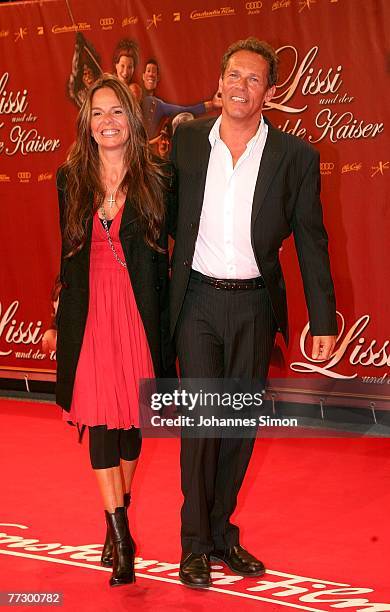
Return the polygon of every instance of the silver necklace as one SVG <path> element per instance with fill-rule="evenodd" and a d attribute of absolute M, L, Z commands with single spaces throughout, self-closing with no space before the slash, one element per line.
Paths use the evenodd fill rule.
<path fill-rule="evenodd" d="M 104 208 L 104 204 L 102 204 L 100 208 L 100 209 L 102 216 L 102 221 L 107 237 L 109 245 L 113 253 L 115 258 L 120 265 L 125 268 L 127 268 L 127 266 L 126 262 L 121 259 L 118 255 L 117 253 L 114 245 L 111 238 L 108 225 L 106 216 Z"/>
<path fill-rule="evenodd" d="M 121 183 L 123 179 L 121 179 L 115 189 L 112 191 L 109 190 L 107 184 L 106 187 L 106 192 L 110 193 L 109 194 L 109 197 L 105 199 L 109 205 L 110 211 L 115 203 L 116 205 L 116 196 Z"/>

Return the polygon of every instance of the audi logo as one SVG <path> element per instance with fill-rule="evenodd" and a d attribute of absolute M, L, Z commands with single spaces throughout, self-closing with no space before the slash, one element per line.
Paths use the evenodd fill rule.
<path fill-rule="evenodd" d="M 320 165 L 320 169 L 323 170 L 333 170 L 334 168 L 334 163 L 332 162 L 321 162 Z"/>
<path fill-rule="evenodd" d="M 100 21 L 100 25 L 103 27 L 105 27 L 113 25 L 115 21 L 114 18 L 110 17 L 108 18 L 101 18 Z"/>
<path fill-rule="evenodd" d="M 32 178 L 31 177 L 31 173 L 29 172 L 18 172 L 17 177 L 18 175 L 18 179 L 23 180 Z"/>
<path fill-rule="evenodd" d="M 260 0 L 255 1 L 247 2 L 245 6 L 247 10 L 253 10 L 262 8 L 262 1 Z"/>

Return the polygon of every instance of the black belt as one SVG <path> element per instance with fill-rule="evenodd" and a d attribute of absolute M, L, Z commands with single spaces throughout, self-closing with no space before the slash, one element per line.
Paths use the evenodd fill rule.
<path fill-rule="evenodd" d="M 210 285 L 217 289 L 230 290 L 252 290 L 254 289 L 265 288 L 265 283 L 262 276 L 250 279 L 220 279 L 204 275 L 197 271 L 191 269 L 191 278 Z"/>

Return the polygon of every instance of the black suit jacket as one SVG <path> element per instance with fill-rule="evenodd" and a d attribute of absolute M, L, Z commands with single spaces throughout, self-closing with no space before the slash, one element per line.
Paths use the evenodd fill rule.
<path fill-rule="evenodd" d="M 145 243 L 137 214 L 128 199 L 124 205 L 119 235 L 136 301 L 146 333 L 156 376 L 161 376 L 171 368 L 175 359 L 169 332 L 168 273 L 168 255 L 158 253 Z M 70 410 L 75 375 L 80 352 L 87 318 L 89 302 L 89 273 L 92 227 L 92 218 L 87 224 L 87 241 L 79 252 L 70 258 L 65 258 L 63 251 L 61 258 L 61 277 L 62 285 L 57 313 L 57 371 L 56 402 L 66 410 Z M 57 186 L 59 199 L 61 231 L 64 226 L 64 213 L 66 205 L 66 177 L 61 169 L 57 176 Z M 164 227 L 159 242 L 163 248 L 167 248 L 167 233 Z"/>
<path fill-rule="evenodd" d="M 327 235 L 323 224 L 320 191 L 319 154 L 313 147 L 294 136 L 286 134 L 276 129 L 266 119 L 268 134 L 258 173 L 253 200 L 251 223 L 251 241 L 255 257 L 269 293 L 277 323 L 285 338 L 288 342 L 288 323 L 285 285 L 279 258 L 279 250 L 283 241 L 293 232 L 302 276 L 312 335 L 335 335 L 337 330 L 334 289 L 330 271 Z M 178 210 L 175 247 L 173 255 L 171 291 L 171 333 L 174 333 L 187 288 L 199 227 L 209 158 L 211 149 L 208 137 L 216 118 L 191 121 L 178 126 L 173 141 L 172 160 L 177 176 Z"/>

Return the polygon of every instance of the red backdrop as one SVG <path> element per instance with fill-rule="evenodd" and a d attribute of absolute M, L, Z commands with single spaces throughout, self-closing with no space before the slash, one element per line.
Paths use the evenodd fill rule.
<path fill-rule="evenodd" d="M 160 62 L 161 78 L 156 95 L 166 101 L 187 105 L 211 98 L 217 87 L 221 54 L 232 41 L 252 35 L 266 40 L 280 51 L 281 73 L 276 97 L 265 112 L 273 124 L 304 138 L 320 150 L 324 215 L 330 239 L 330 253 L 342 331 L 336 355 L 315 372 L 301 342 L 307 318 L 299 272 L 292 242 L 284 244 L 282 255 L 288 290 L 292 342 L 287 350 L 278 339 L 271 375 L 288 379 L 289 388 L 303 388 L 302 376 L 312 389 L 315 381 L 331 381 L 335 392 L 368 398 L 388 395 L 390 352 L 387 318 L 390 307 L 389 290 L 389 198 L 390 156 L 387 132 L 389 128 L 389 82 L 390 62 L 385 35 L 390 26 L 390 7 L 387 0 L 260 0 L 255 1 L 233 0 L 225 7 L 214 1 L 139 0 L 125 1 L 50 0 L 0 5 L 0 187 L 1 191 L 0 376 L 51 377 L 55 369 L 55 354 L 42 350 L 42 333 L 51 325 L 50 295 L 59 264 L 59 237 L 55 174 L 73 139 L 77 109 L 67 92 L 77 30 L 82 33 L 100 57 L 103 70 L 112 71 L 112 53 L 120 38 L 136 39 L 140 48 L 140 63 L 134 77 L 140 83 L 143 63 L 152 55 Z M 343 377 L 353 377 L 354 388 L 347 384 Z"/>

